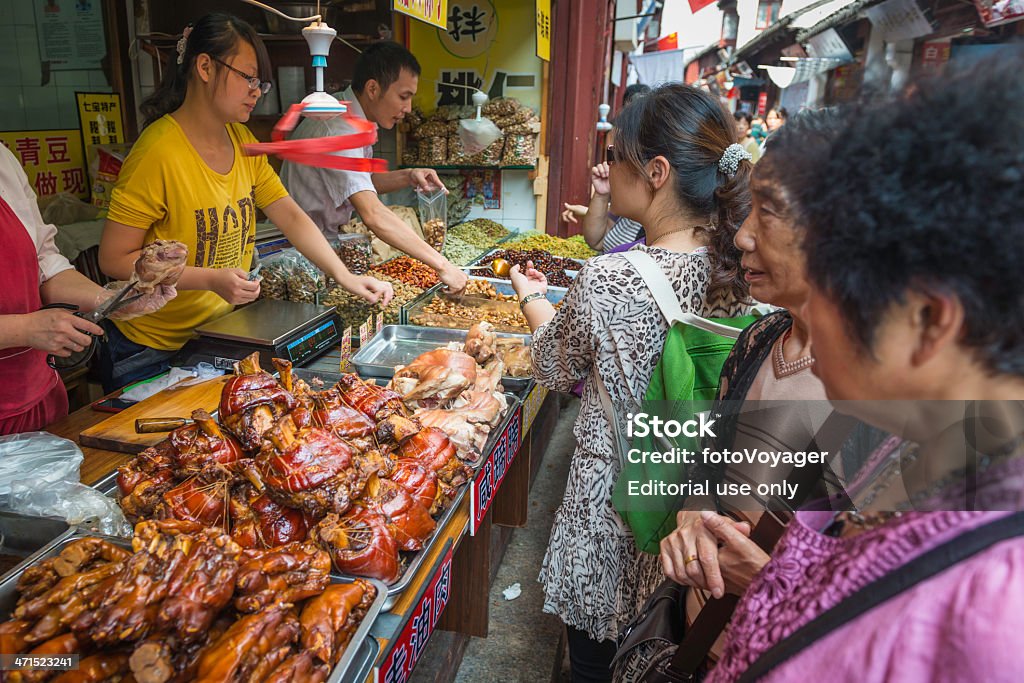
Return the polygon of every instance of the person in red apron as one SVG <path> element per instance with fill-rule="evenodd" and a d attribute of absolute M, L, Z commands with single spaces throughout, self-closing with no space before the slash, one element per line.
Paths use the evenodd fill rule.
<path fill-rule="evenodd" d="M 6 147 L 0 145 L 0 243 L 3 247 L 3 266 L 0 270 L 0 435 L 39 430 L 68 413 L 68 396 L 58 373 L 47 365 L 47 354 L 66 357 L 87 347 L 92 341 L 89 335 L 103 335 L 103 329 L 63 308 L 41 308 L 47 303 L 73 304 L 85 311 L 91 310 L 114 294 L 75 271 L 69 261 L 58 252 L 54 242 L 56 228 L 43 222 L 35 196 L 17 159 Z M 158 303 L 140 301 L 132 305 L 132 309 L 159 307 Z"/>

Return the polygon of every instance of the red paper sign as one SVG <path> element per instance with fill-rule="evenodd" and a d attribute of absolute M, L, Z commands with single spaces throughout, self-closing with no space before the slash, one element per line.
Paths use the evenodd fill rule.
<path fill-rule="evenodd" d="M 767 106 L 767 92 L 760 92 L 758 99 L 757 112 L 758 116 L 762 117 L 766 114 Z"/>
<path fill-rule="evenodd" d="M 522 436 L 522 406 L 520 405 L 497 441 L 491 453 L 485 454 L 486 460 L 472 483 L 471 494 L 471 508 L 470 531 L 473 536 L 478 529 L 518 452 Z"/>
<path fill-rule="evenodd" d="M 951 43 L 948 41 L 940 41 L 936 42 L 926 42 L 921 47 L 921 70 L 930 73 L 942 68 L 949 60 L 951 52 Z"/>
<path fill-rule="evenodd" d="M 452 547 L 450 542 L 434 575 L 424 592 L 418 604 L 412 611 L 408 621 L 395 641 L 390 652 L 379 668 L 375 670 L 375 683 L 403 683 L 409 680 L 417 662 L 420 657 L 448 602 L 451 584 Z"/>

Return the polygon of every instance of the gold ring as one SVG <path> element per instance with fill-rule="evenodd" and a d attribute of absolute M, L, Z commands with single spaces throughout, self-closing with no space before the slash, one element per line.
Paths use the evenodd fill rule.
<path fill-rule="evenodd" d="M 688 564 L 692 562 L 696 561 L 699 559 L 697 555 L 692 555 L 685 558 L 684 564 Z"/>

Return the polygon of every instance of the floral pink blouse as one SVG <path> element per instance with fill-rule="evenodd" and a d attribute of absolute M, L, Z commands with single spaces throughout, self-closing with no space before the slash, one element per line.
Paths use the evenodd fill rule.
<path fill-rule="evenodd" d="M 765 680 L 778 683 L 822 680 L 864 683 L 875 681 L 986 681 L 1021 681 L 1024 661 L 1024 537 L 1003 542 L 906 591 L 823 638 L 774 670 Z M 820 533 L 832 516 L 829 512 L 799 512 L 776 547 L 771 560 L 753 582 L 739 604 L 729 628 L 723 655 L 706 680 L 713 683 L 733 681 L 770 647 L 869 582 L 879 578 L 931 548 L 1008 512 L 910 512 L 854 537 L 836 538 Z"/>

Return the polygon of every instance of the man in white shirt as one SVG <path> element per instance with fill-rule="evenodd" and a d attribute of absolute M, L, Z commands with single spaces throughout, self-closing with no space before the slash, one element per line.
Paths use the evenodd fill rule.
<path fill-rule="evenodd" d="M 314 167 L 285 161 L 280 177 L 291 195 L 327 236 L 336 234 L 339 226 L 348 222 L 354 210 L 374 235 L 434 269 L 451 292 L 460 293 L 467 284 L 467 275 L 438 253 L 380 201 L 379 194 L 410 187 L 426 191 L 445 188 L 433 169 L 408 169 L 383 173 L 364 173 Z M 408 50 L 394 42 L 380 42 L 370 46 L 357 58 L 351 87 L 334 96 L 349 103 L 350 112 L 386 129 L 391 129 L 411 110 L 413 97 L 417 90 L 420 65 Z M 306 118 L 292 134 L 293 139 L 346 135 L 354 132 L 343 118 L 324 120 Z M 336 152 L 353 158 L 372 158 L 372 146 Z"/>

